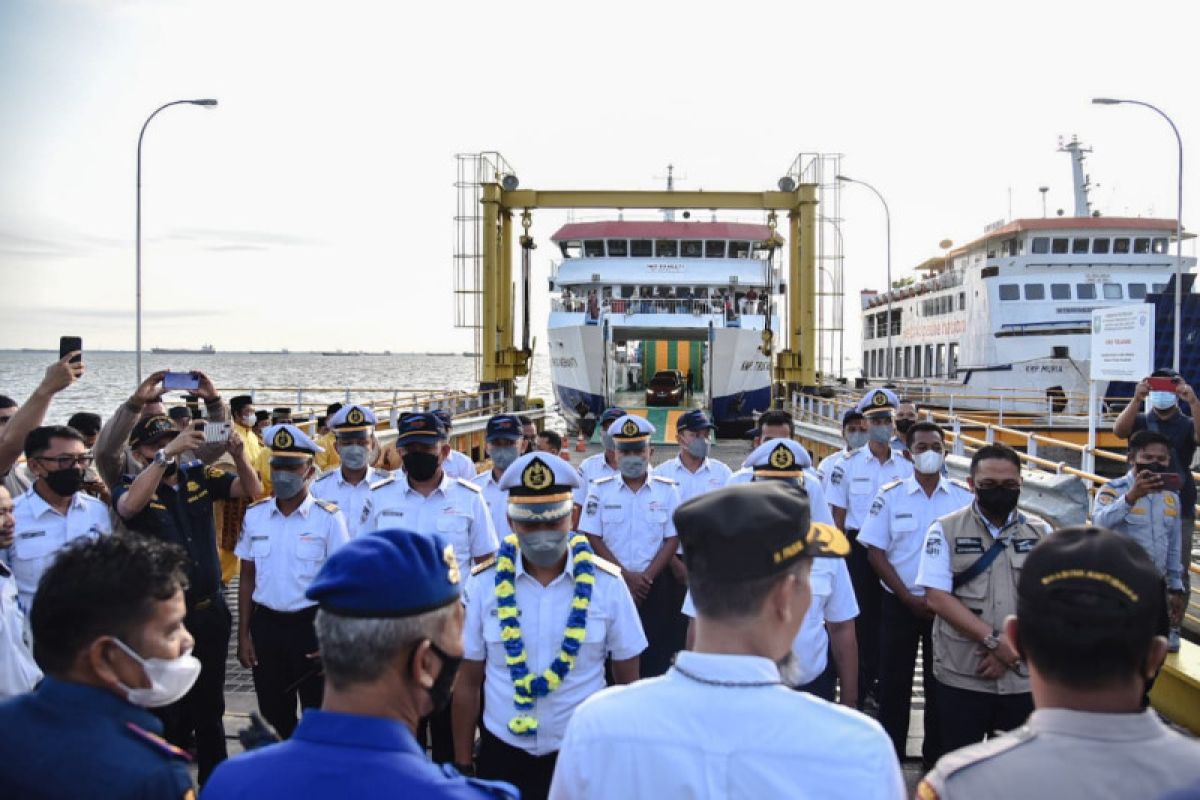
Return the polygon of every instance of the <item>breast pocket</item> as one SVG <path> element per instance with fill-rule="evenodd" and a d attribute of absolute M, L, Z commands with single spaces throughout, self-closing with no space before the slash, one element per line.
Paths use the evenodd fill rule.
<path fill-rule="evenodd" d="M 490 659 L 494 659 L 498 664 L 504 664 L 507 654 L 504 641 L 501 634 L 502 628 L 493 608 L 492 613 L 485 612 L 483 623 L 482 637 Z"/>
<path fill-rule="evenodd" d="M 65 543 L 63 535 L 47 532 L 38 532 L 32 535 L 17 534 L 12 554 L 16 560 L 25 561 L 34 561 L 49 557 L 63 547 Z"/>
<path fill-rule="evenodd" d="M 904 517 L 893 517 L 891 520 L 891 528 L 893 532 L 900 534 L 907 534 L 917 530 L 917 521 L 915 517 L 909 515 Z"/>
<path fill-rule="evenodd" d="M 601 664 L 607 656 L 607 634 L 612 621 L 608 616 L 593 610 L 589 612 L 583 644 L 580 649 L 579 659 L 584 663 L 579 666 Z"/>
<path fill-rule="evenodd" d="M 601 509 L 600 516 L 602 523 L 606 525 L 620 525 L 624 520 L 625 513 L 624 508 L 618 507 L 611 508 L 605 507 Z"/>
<path fill-rule="evenodd" d="M 872 483 L 868 480 L 864 480 L 856 479 L 851 482 L 849 489 L 850 494 L 857 496 L 862 496 L 871 494 L 872 490 Z"/>
<path fill-rule="evenodd" d="M 1132 509 L 1130 512 L 1125 515 L 1124 519 L 1127 524 L 1134 526 L 1146 526 L 1150 524 L 1150 515 L 1146 513 L 1138 513 Z"/>
<path fill-rule="evenodd" d="M 663 532 L 668 521 L 668 515 L 666 509 L 649 510 L 646 515 L 646 519 L 653 533 L 660 535 Z"/>
<path fill-rule="evenodd" d="M 270 555 L 272 549 L 271 544 L 270 536 L 251 536 L 250 549 L 251 556 L 254 560 L 265 559 Z"/>
<path fill-rule="evenodd" d="M 321 539 L 301 539 L 296 545 L 296 563 L 299 576 L 307 578 L 315 577 L 325 559 L 326 553 L 326 542 Z"/>
<path fill-rule="evenodd" d="M 455 513 L 446 513 L 439 516 L 436 522 L 436 529 L 440 533 L 456 542 L 461 542 L 465 539 L 471 521 L 469 517 Z"/>

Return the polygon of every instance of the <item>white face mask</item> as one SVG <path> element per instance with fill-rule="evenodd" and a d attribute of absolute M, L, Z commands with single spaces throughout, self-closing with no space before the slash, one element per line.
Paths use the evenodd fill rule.
<path fill-rule="evenodd" d="M 928 450 L 913 456 L 914 469 L 919 472 L 925 474 L 934 474 L 940 472 L 944 461 L 944 454 L 938 451 Z"/>
<path fill-rule="evenodd" d="M 257 420 L 256 416 L 252 414 L 248 415 L 244 415 L 241 419 L 241 423 L 244 427 L 251 428 L 254 426 Z"/>
<path fill-rule="evenodd" d="M 166 706 L 184 697 L 195 683 L 201 671 L 201 663 L 191 655 L 191 648 L 177 659 L 143 658 L 118 639 L 112 640 L 132 658 L 140 664 L 152 685 L 148 688 L 133 688 L 119 684 L 126 692 L 127 700 L 136 705 L 149 708 L 156 708 Z"/>

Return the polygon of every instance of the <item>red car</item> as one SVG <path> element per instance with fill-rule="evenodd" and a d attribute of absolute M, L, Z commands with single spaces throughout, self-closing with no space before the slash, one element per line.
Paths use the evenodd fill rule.
<path fill-rule="evenodd" d="M 653 406 L 677 406 L 683 403 L 685 384 L 682 372 L 678 370 L 663 370 L 655 373 L 647 385 L 646 392 L 646 404 Z"/>

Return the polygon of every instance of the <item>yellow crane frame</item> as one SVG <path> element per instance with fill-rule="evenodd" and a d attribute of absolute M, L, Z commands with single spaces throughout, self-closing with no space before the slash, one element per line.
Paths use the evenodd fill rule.
<path fill-rule="evenodd" d="M 775 353 L 774 379 L 776 391 L 816 386 L 816 265 L 817 185 L 800 183 L 794 191 L 733 192 L 685 191 L 594 191 L 516 189 L 507 191 L 497 182 L 482 184 L 483 225 L 481 382 L 501 387 L 511 398 L 514 379 L 528 374 L 531 351 L 513 347 L 516 330 L 512 284 L 513 211 L 528 213 L 534 209 L 662 209 L 759 210 L 789 214 L 787 279 L 788 324 L 782 350 Z M 764 332 L 764 346 L 768 355 L 773 348 L 770 334 Z"/>

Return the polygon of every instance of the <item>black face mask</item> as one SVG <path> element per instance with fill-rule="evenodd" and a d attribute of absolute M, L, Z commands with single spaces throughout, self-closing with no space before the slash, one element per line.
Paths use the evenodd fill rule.
<path fill-rule="evenodd" d="M 1006 518 L 1017 507 L 1020 495 L 1020 489 L 997 486 L 986 488 L 976 488 L 975 495 L 980 509 L 994 517 L 1001 517 Z"/>
<path fill-rule="evenodd" d="M 439 466 L 437 454 L 415 451 L 411 451 L 404 454 L 402 459 L 405 472 L 413 481 L 422 482 L 431 479 L 435 474 Z"/>
<path fill-rule="evenodd" d="M 72 467 L 70 468 L 51 471 L 43 478 L 49 488 L 57 495 L 61 497 L 72 496 L 82 488 L 84 477 L 83 472 Z"/>
<path fill-rule="evenodd" d="M 442 660 L 442 666 L 429 691 L 430 699 L 434 706 L 433 713 L 441 711 L 449 704 L 455 679 L 463 658 L 449 655 L 430 640 L 430 649 Z"/>
<path fill-rule="evenodd" d="M 901 418 L 903 419 L 896 419 L 894 423 L 895 428 L 898 433 L 903 434 L 907 433 L 911 427 L 915 424 L 914 420 Z"/>

